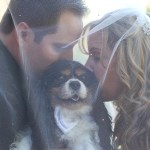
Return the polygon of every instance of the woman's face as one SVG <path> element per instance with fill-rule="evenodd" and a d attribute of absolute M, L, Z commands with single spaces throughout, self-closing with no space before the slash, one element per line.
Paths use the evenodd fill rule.
<path fill-rule="evenodd" d="M 101 32 L 96 32 L 98 33 L 95 33 L 89 37 L 88 42 L 89 57 L 86 63 L 86 67 L 93 71 L 95 74 L 98 80 L 101 81 L 102 85 L 101 97 L 106 101 L 113 100 L 117 99 L 121 93 L 123 89 L 123 85 L 117 73 L 117 57 L 118 56 L 114 55 L 111 61 L 109 67 L 108 65 L 112 54 L 112 50 L 109 47 L 107 43 L 104 49 L 103 43 L 102 34 Z M 108 67 L 108 72 L 107 70 Z"/>

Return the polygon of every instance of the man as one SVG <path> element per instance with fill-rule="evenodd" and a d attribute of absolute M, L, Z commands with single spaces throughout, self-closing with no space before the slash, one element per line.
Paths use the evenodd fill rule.
<path fill-rule="evenodd" d="M 11 0 L 9 6 L 2 19 L 0 29 L 0 96 L 0 149 L 4 150 L 8 150 L 10 145 L 13 141 L 17 133 L 24 128 L 28 120 L 27 113 L 27 97 L 24 90 L 25 89 L 23 80 L 23 71 L 27 75 L 33 76 L 39 74 L 43 70 L 49 65 L 55 61 L 62 59 L 72 59 L 72 49 L 74 42 L 79 36 L 81 32 L 82 28 L 82 17 L 86 10 L 84 5 L 81 0 Z M 40 137 L 39 141 L 34 144 L 38 146 L 34 149 L 44 150 L 50 147 L 43 144 L 40 144 Z"/>

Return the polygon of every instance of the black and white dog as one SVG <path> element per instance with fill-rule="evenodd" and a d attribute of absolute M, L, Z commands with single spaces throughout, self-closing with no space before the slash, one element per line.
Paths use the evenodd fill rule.
<path fill-rule="evenodd" d="M 93 73 L 86 68 L 78 62 L 65 60 L 61 60 L 53 64 L 45 71 L 40 80 L 40 84 L 42 87 L 42 91 L 44 96 L 42 101 L 46 101 L 51 107 L 52 115 L 54 124 L 54 128 L 53 130 L 56 136 L 57 141 L 57 145 L 54 149 L 61 148 L 67 148 L 70 150 L 103 150 L 103 144 L 99 135 L 100 131 L 98 126 L 92 116 L 92 112 L 94 101 L 95 93 L 98 83 Z M 20 138 L 11 145 L 10 150 L 31 150 L 32 141 L 31 138 L 31 132 L 32 131 L 28 130 L 18 135 L 21 135 Z M 106 108 L 102 108 L 105 112 L 107 118 L 109 118 L 107 113 Z M 103 123 L 104 120 L 100 121 Z M 100 107 L 105 107 L 104 105 Z M 108 136 L 107 134 L 103 136 Z M 108 122 L 110 126 L 110 122 Z"/>

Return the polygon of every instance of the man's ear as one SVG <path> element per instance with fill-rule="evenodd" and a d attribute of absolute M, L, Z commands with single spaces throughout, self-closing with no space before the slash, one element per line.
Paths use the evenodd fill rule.
<path fill-rule="evenodd" d="M 16 31 L 18 36 L 18 38 L 22 38 L 20 39 L 26 42 L 32 38 L 33 38 L 33 33 L 31 29 L 28 25 L 28 24 L 24 22 L 20 22 L 16 27 Z"/>

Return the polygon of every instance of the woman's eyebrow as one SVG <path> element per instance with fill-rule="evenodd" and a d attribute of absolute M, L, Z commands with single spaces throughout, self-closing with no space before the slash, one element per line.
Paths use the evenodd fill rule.
<path fill-rule="evenodd" d="M 68 44 L 66 43 L 54 43 L 54 47 L 55 46 L 62 48 L 66 46 Z"/>

